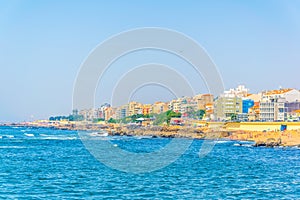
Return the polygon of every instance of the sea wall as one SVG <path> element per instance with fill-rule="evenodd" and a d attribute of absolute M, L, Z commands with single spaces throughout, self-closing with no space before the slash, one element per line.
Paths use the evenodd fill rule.
<path fill-rule="evenodd" d="M 282 125 L 286 125 L 286 130 L 300 130 L 300 122 L 229 122 L 225 124 L 224 127 L 225 128 L 230 131 L 240 130 L 251 131 L 280 131 Z"/>

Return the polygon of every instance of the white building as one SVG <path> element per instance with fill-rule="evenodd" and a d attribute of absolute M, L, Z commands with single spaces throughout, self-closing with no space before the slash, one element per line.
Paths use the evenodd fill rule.
<path fill-rule="evenodd" d="M 233 96 L 231 95 L 238 97 L 247 97 L 249 92 L 249 88 L 248 90 L 244 85 L 238 85 L 238 87 L 234 89 L 231 89 L 227 91 L 224 91 L 224 95 L 226 96 L 227 95 Z"/>
<path fill-rule="evenodd" d="M 128 116 L 129 116 L 129 105 L 127 104 L 125 105 L 123 105 L 116 108 L 116 112 L 115 113 L 116 115 L 116 119 L 122 119 Z"/>
<path fill-rule="evenodd" d="M 79 113 L 79 115 L 81 115 L 85 118 L 83 119 L 87 121 L 91 121 L 96 118 L 97 118 L 97 111 L 94 109 L 83 109 L 85 110 L 80 110 Z"/>
<path fill-rule="evenodd" d="M 263 92 L 261 97 L 259 111 L 260 109 L 260 120 L 263 121 L 286 121 L 288 113 L 293 111 L 294 110 L 298 108 L 294 106 L 300 101 L 300 91 L 295 89 L 280 89 L 278 90 L 272 90 Z"/>
<path fill-rule="evenodd" d="M 284 98 L 273 98 L 275 99 L 267 98 L 263 98 L 260 103 L 260 121 L 284 121 L 287 119 L 287 115 L 285 105 L 286 99 Z"/>
<path fill-rule="evenodd" d="M 288 102 L 296 102 L 300 101 L 300 91 L 295 89 L 281 89 L 277 90 L 273 90 L 264 92 L 263 91 L 262 98 L 274 99 L 283 98 Z"/>

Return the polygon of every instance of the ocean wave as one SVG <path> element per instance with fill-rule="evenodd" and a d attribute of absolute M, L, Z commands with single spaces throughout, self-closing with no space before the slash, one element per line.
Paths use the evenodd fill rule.
<path fill-rule="evenodd" d="M 233 141 L 227 140 L 219 140 L 221 141 L 216 141 L 217 144 L 229 143 Z"/>
<path fill-rule="evenodd" d="M 250 143 L 234 143 L 233 146 L 247 147 L 252 147 L 254 146 Z"/>
<path fill-rule="evenodd" d="M 145 139 L 151 139 L 154 137 L 150 136 L 134 136 L 134 138 L 138 140 Z"/>
<path fill-rule="evenodd" d="M 100 133 L 102 132 L 93 132 L 89 134 L 89 136 L 100 137 L 107 137 L 108 135 L 108 133 L 106 132 L 102 133 L 104 132 Z"/>
<path fill-rule="evenodd" d="M 19 149 L 28 148 L 26 146 L 0 146 L 0 149 Z"/>
<path fill-rule="evenodd" d="M 298 146 L 294 146 L 290 148 L 293 149 L 300 150 L 300 147 Z"/>
<path fill-rule="evenodd" d="M 233 146 L 242 146 L 242 145 L 238 143 L 234 143 Z"/>
<path fill-rule="evenodd" d="M 63 135 L 57 135 L 43 134 L 39 134 L 40 137 L 37 139 L 42 140 L 75 140 L 79 138 L 77 136 Z"/>
<path fill-rule="evenodd" d="M 42 137 L 38 139 L 43 140 L 76 140 L 79 138 L 75 137 L 68 137 L 62 136 L 64 137 L 54 136 L 49 136 L 47 137 Z"/>
<path fill-rule="evenodd" d="M 1 138 L 3 139 L 7 139 L 5 138 L 11 139 L 15 137 L 12 135 L 2 135 Z"/>
<path fill-rule="evenodd" d="M 254 144 L 256 142 L 244 140 L 241 140 L 237 142 L 240 142 L 238 143 L 249 144 Z"/>
<path fill-rule="evenodd" d="M 25 136 L 30 137 L 34 137 L 34 134 L 28 133 L 24 133 Z"/>

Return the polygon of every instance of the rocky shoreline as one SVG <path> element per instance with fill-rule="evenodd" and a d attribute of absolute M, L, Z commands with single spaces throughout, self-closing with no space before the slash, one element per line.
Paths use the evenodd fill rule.
<path fill-rule="evenodd" d="M 16 124 L 2 124 L 2 126 L 21 126 L 37 128 L 50 128 L 62 130 L 82 131 L 105 132 L 112 136 L 148 136 L 152 137 L 175 138 L 207 139 L 215 140 L 220 139 L 236 141 L 252 141 L 256 144 L 252 145 L 255 147 L 268 147 L 291 146 L 295 146 L 300 147 L 300 130 L 295 131 L 273 132 L 265 132 L 245 131 L 241 130 L 237 131 L 229 131 L 221 127 L 217 128 L 199 127 L 173 126 L 148 126 L 146 127 L 134 125 L 106 124 L 79 124 L 74 123 L 62 124 L 47 124 L 21 123 Z"/>

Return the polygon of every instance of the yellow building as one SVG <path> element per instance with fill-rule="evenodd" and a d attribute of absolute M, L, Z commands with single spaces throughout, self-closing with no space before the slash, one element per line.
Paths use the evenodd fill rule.
<path fill-rule="evenodd" d="M 214 99 L 213 95 L 209 94 L 201 94 L 194 97 L 194 98 L 197 103 L 197 106 L 198 110 L 205 110 L 208 103 L 208 105 L 214 104 L 213 103 Z"/>
<path fill-rule="evenodd" d="M 232 95 L 233 96 L 228 95 L 226 96 L 220 96 L 215 102 L 215 108 L 214 112 L 216 120 L 230 120 L 233 115 L 237 115 L 241 113 L 242 113 L 242 98 Z"/>
<path fill-rule="evenodd" d="M 165 112 L 169 110 L 168 103 L 160 102 L 155 102 L 152 106 L 151 112 L 155 114 L 160 114 Z"/>
<path fill-rule="evenodd" d="M 104 112 L 104 116 L 106 121 L 110 119 L 111 118 L 115 118 L 115 109 L 111 107 L 106 107 L 108 108 L 105 108 Z"/>
<path fill-rule="evenodd" d="M 129 111 L 128 115 L 131 116 L 137 114 L 142 114 L 143 110 L 143 105 L 141 103 L 137 102 L 130 102 L 129 104 L 128 111 Z"/>

